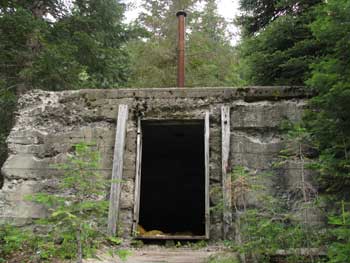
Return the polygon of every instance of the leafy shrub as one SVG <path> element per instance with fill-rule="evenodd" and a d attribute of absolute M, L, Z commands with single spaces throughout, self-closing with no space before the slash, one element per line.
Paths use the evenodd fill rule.
<path fill-rule="evenodd" d="M 300 256 L 296 251 L 301 248 L 307 249 L 318 246 L 320 241 L 323 237 L 319 235 L 319 229 L 316 227 L 311 227 L 308 221 L 307 210 L 316 205 L 316 194 L 306 194 L 310 188 L 305 179 L 303 170 L 301 170 L 300 179 L 296 187 L 300 190 L 302 194 L 294 195 L 299 199 L 295 201 L 302 205 L 301 208 L 305 217 L 303 220 L 295 219 L 288 209 L 288 204 L 265 191 L 265 186 L 258 180 L 270 175 L 266 174 L 250 175 L 248 169 L 242 167 L 235 167 L 232 173 L 232 202 L 234 206 L 236 237 L 235 242 L 231 242 L 231 247 L 236 251 L 240 253 L 242 262 L 270 262 L 274 254 L 279 250 L 288 251 L 289 257 L 287 262 L 300 262 Z M 304 157 L 299 153 L 303 142 L 301 135 L 305 135 L 298 130 L 293 134 L 289 133 L 289 140 L 293 140 L 296 144 L 298 153 L 294 155 L 291 150 L 287 158 L 291 157 L 296 161 Z M 255 207 L 250 205 L 249 200 L 253 194 L 260 204 Z"/>
<path fill-rule="evenodd" d="M 24 230 L 18 227 L 10 225 L 2 225 L 4 226 L 0 226 L 0 262 L 6 262 L 6 259 L 10 257 L 13 253 L 18 253 L 24 250 L 30 250 L 32 249 L 28 246 L 32 243 L 29 241 L 33 240 L 33 237 L 30 230 Z"/>
<path fill-rule="evenodd" d="M 131 251 L 124 249 L 120 249 L 116 251 L 116 253 L 118 256 L 123 262 L 126 261 L 128 257 L 132 254 Z"/>
<path fill-rule="evenodd" d="M 93 149 L 93 146 L 85 143 L 79 143 L 74 146 L 75 151 L 69 157 L 67 162 L 58 166 L 64 173 L 59 185 L 61 190 L 59 194 L 55 194 L 39 193 L 32 197 L 33 200 L 45 206 L 50 212 L 49 217 L 36 222 L 47 226 L 48 232 L 48 236 L 44 237 L 45 242 L 39 245 L 42 257 L 46 258 L 51 257 L 56 257 L 69 259 L 78 258 L 78 262 L 81 262 L 83 256 L 92 256 L 101 242 L 105 240 L 105 235 L 104 231 L 108 208 L 108 203 L 104 198 L 107 180 L 103 176 L 98 173 L 99 155 L 97 151 Z"/>

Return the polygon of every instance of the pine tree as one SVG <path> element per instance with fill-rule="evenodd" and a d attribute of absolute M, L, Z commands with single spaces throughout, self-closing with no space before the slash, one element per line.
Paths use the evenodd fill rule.
<path fill-rule="evenodd" d="M 59 183 L 60 194 L 39 193 L 32 197 L 33 200 L 43 205 L 48 209 L 49 214 L 48 218 L 40 219 L 39 223 L 49 226 L 49 231 L 47 237 L 49 243 L 55 240 L 61 240 L 60 244 L 55 244 L 53 257 L 58 257 L 65 258 L 76 257 L 78 263 L 82 263 L 83 256 L 89 255 L 95 247 L 105 236 L 106 220 L 108 208 L 108 203 L 104 197 L 107 184 L 107 180 L 98 172 L 99 164 L 99 153 L 94 149 L 94 145 L 81 142 L 74 146 L 74 152 L 65 163 L 58 165 L 58 169 L 65 172 Z"/>
<path fill-rule="evenodd" d="M 16 97 L 26 91 L 36 88 L 47 90 L 60 90 L 84 88 L 114 88 L 126 85 L 129 73 L 128 65 L 129 59 L 125 47 L 126 41 L 131 34 L 122 20 L 125 7 L 120 1 L 110 0 L 78 0 L 73 2 L 72 10 L 68 10 L 64 0 L 35 0 L 29 1 L 21 0 L 19 1 L 1 1 L 0 7 L 0 120 L 2 124 L 0 128 L 0 167 L 6 158 L 5 139 L 12 125 L 13 112 L 15 108 Z"/>
<path fill-rule="evenodd" d="M 278 84 L 293 84 L 304 85 L 315 90 L 315 95 L 310 101 L 309 107 L 303 120 L 304 130 L 309 134 L 309 138 L 314 147 L 315 167 L 318 173 L 318 181 L 319 190 L 323 197 L 328 193 L 330 204 L 328 208 L 334 215 L 329 216 L 329 224 L 334 228 L 329 232 L 333 234 L 329 239 L 328 250 L 329 262 L 339 263 L 348 261 L 350 257 L 349 246 L 349 238 L 348 213 L 345 207 L 350 198 L 349 192 L 350 186 L 350 163 L 349 159 L 350 139 L 350 38 L 350 25 L 349 21 L 350 5 L 349 0 L 307 1 L 257 1 L 241 0 L 241 7 L 244 15 L 237 19 L 243 30 L 244 37 L 240 52 L 243 56 L 241 68 L 248 83 L 265 85 Z M 342 206 L 336 205 L 339 200 Z"/>
<path fill-rule="evenodd" d="M 289 0 L 287 1 L 255 1 L 241 1 L 241 7 L 243 14 L 237 21 L 243 32 L 243 40 L 240 47 L 241 63 L 241 73 L 247 84 L 254 85 L 303 85 L 305 80 L 309 77 L 310 71 L 309 66 L 319 54 L 321 47 L 319 42 L 315 40 L 310 29 L 309 24 L 315 20 L 315 15 L 312 8 L 322 1 L 301 1 Z"/>
<path fill-rule="evenodd" d="M 175 15 L 178 10 L 184 10 L 189 14 L 186 18 L 187 35 L 186 38 L 186 86 L 190 87 L 195 86 L 232 86 L 238 84 L 238 76 L 235 69 L 237 62 L 237 57 L 227 35 L 227 23 L 224 18 L 219 15 L 217 11 L 216 0 L 206 1 L 203 11 L 197 8 L 198 1 L 158 1 L 146 0 L 143 5 L 145 11 L 140 16 L 138 21 L 148 32 L 148 38 L 130 42 L 128 50 L 131 56 L 131 76 L 128 85 L 138 87 L 171 87 L 176 85 L 177 49 L 177 19 Z"/>
<path fill-rule="evenodd" d="M 208 0 L 205 5 L 202 11 L 198 11 L 192 14 L 193 18 L 190 22 L 189 26 L 191 31 L 188 38 L 187 49 L 187 86 L 231 86 L 240 85 L 240 79 L 237 73 L 237 69 L 236 67 L 238 60 L 235 49 L 230 43 L 231 37 L 228 30 L 229 24 L 223 17 L 218 14 L 217 4 L 215 0 Z"/>
<path fill-rule="evenodd" d="M 45 49 L 34 64 L 32 69 L 29 73 L 38 87 L 46 89 L 52 89 L 57 90 L 82 88 L 86 87 L 95 88 L 110 88 L 124 86 L 128 72 L 128 58 L 123 46 L 127 38 L 128 33 L 125 26 L 122 21 L 125 8 L 123 4 L 113 0 L 105 1 L 80 0 L 74 2 L 72 14 L 56 22 L 50 32 L 44 45 Z"/>
<path fill-rule="evenodd" d="M 128 85 L 134 87 L 172 87 L 176 85 L 177 37 L 177 23 L 176 12 L 182 9 L 187 11 L 193 9 L 196 1 L 198 0 L 180 1 L 173 0 L 165 1 L 144 0 L 142 6 L 145 10 L 140 15 L 137 21 L 144 29 L 147 33 L 146 38 L 140 39 L 129 43 L 128 48 L 131 58 L 131 74 Z M 187 24 L 189 16 L 187 16 Z"/>
<path fill-rule="evenodd" d="M 0 168 L 7 157 L 7 152 L 5 140 L 13 123 L 13 113 L 15 109 L 17 94 L 23 92 L 31 87 L 30 81 L 23 73 L 27 68 L 31 68 L 33 63 L 41 49 L 40 40 L 47 29 L 47 22 L 43 20 L 46 15 L 58 16 L 58 11 L 61 1 L 1 1 L 0 6 L 0 98 Z M 2 185 L 2 179 L 0 176 L 0 188 Z"/>
<path fill-rule="evenodd" d="M 350 199 L 349 191 L 350 187 L 350 161 L 349 157 L 350 141 L 350 28 L 349 16 L 350 10 L 350 3 L 346 0 L 330 0 L 317 8 L 316 13 L 316 19 L 311 25 L 312 34 L 323 47 L 321 54 L 317 60 L 311 65 L 312 72 L 310 78 L 306 81 L 307 85 L 314 89 L 319 94 L 311 100 L 312 111 L 310 110 L 306 116 L 307 126 L 312 135 L 314 142 L 320 152 L 319 165 L 320 178 L 324 189 L 333 194 L 337 194 L 338 198 L 348 200 Z"/>
<path fill-rule="evenodd" d="M 273 0 L 261 0 L 257 1 L 247 0 L 240 0 L 239 3 L 240 9 L 243 14 L 237 17 L 236 23 L 242 27 L 242 36 L 252 36 L 260 31 L 264 29 L 270 24 L 280 17 L 288 15 L 297 16 L 306 11 L 310 10 L 310 6 L 311 7 L 323 1 L 317 0 L 285 0 L 281 1 Z"/>

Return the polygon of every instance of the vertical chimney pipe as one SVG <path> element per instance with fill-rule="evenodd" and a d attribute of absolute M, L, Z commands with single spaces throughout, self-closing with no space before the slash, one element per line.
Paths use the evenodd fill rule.
<path fill-rule="evenodd" d="M 177 86 L 179 87 L 184 87 L 185 85 L 185 18 L 187 15 L 185 11 L 179 11 L 175 14 L 178 18 L 178 65 Z"/>

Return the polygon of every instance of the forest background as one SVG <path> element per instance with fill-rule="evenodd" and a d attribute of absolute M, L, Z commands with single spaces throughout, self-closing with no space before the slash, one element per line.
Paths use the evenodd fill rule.
<path fill-rule="evenodd" d="M 350 199 L 350 163 L 349 159 L 350 137 L 350 0 L 239 0 L 240 13 L 233 22 L 240 28 L 241 39 L 234 47 L 229 29 L 231 24 L 218 13 L 217 1 L 183 0 L 142 0 L 142 11 L 133 23 L 125 23 L 124 17 L 127 7 L 121 0 L 76 0 L 69 5 L 63 0 L 0 0 L 0 167 L 7 157 L 6 138 L 13 124 L 17 98 L 25 92 L 34 89 L 57 91 L 66 89 L 140 87 L 173 87 L 176 82 L 176 11 L 184 9 L 188 13 L 186 43 L 186 87 L 220 86 L 237 87 L 253 85 L 298 85 L 314 91 L 316 96 L 311 99 L 301 125 L 308 134 L 308 142 L 315 151 L 316 164 L 314 168 L 318 170 L 320 190 L 337 201 Z"/>

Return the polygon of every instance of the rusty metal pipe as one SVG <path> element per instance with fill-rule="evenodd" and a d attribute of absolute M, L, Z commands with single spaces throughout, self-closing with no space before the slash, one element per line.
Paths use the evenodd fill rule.
<path fill-rule="evenodd" d="M 185 18 L 187 15 L 185 11 L 179 11 L 175 14 L 178 18 L 178 65 L 177 86 L 179 87 L 184 87 L 185 85 Z"/>

